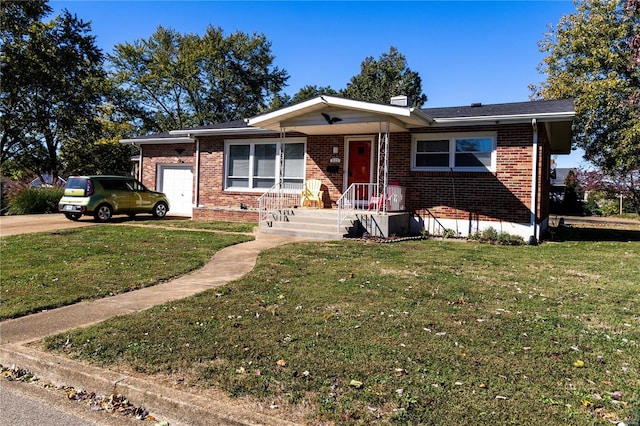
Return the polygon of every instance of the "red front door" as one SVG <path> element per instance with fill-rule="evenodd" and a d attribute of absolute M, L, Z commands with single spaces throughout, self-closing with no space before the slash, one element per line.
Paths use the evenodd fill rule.
<path fill-rule="evenodd" d="M 349 142 L 348 186 L 347 187 L 354 183 L 369 183 L 371 176 L 371 140 L 353 140 Z M 364 200 L 368 199 L 366 187 L 362 187 L 358 199 Z"/>

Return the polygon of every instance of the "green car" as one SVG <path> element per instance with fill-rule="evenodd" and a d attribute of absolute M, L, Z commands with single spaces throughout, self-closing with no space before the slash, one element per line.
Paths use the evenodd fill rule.
<path fill-rule="evenodd" d="M 132 217 L 139 213 L 150 213 L 157 218 L 163 218 L 169 210 L 169 204 L 165 194 L 148 190 L 143 184 L 131 177 L 99 175 L 100 176 L 73 176 L 68 179 L 63 196 L 59 201 L 58 208 L 68 219 L 76 221 L 83 215 L 93 215 L 96 221 L 103 222 L 109 221 L 114 214 L 126 214 Z"/>

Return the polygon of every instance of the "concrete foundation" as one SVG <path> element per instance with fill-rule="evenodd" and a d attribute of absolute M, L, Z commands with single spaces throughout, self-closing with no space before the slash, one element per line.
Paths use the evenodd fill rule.
<path fill-rule="evenodd" d="M 390 213 L 386 214 L 370 213 L 356 213 L 355 215 L 361 227 L 361 232 L 366 232 L 371 236 L 381 237 L 385 238 L 393 236 L 402 236 L 410 234 L 410 223 L 411 213 Z"/>

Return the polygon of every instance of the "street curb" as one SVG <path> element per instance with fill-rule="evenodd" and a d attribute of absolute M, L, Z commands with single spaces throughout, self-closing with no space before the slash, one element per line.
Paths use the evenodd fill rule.
<path fill-rule="evenodd" d="M 197 395 L 164 385 L 154 381 L 135 377 L 112 370 L 95 367 L 82 362 L 39 351 L 28 347 L 14 344 L 0 346 L 0 364 L 7 366 L 13 365 L 27 370 L 43 380 L 47 380 L 58 385 L 70 386 L 104 395 L 109 395 L 115 392 L 123 395 L 136 406 L 143 407 L 160 420 L 165 419 L 172 425 L 187 425 L 200 426 L 227 425 L 232 426 L 255 425 L 290 426 L 297 424 L 288 421 L 256 412 L 254 407 L 245 405 L 224 397 L 211 398 Z"/>

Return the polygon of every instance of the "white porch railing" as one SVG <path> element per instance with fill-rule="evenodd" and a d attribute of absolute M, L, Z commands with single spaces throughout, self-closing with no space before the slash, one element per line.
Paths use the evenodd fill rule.
<path fill-rule="evenodd" d="M 339 232 L 343 223 L 356 211 L 369 211 L 371 202 L 377 202 L 379 196 L 378 184 L 372 183 L 352 183 L 349 187 L 337 201 L 338 219 L 337 228 Z M 379 210 L 377 204 L 370 208 L 376 211 L 386 212 L 386 203 L 380 203 Z"/>
<path fill-rule="evenodd" d="M 293 209 L 300 205 L 301 195 L 304 185 L 303 183 L 277 183 L 259 197 L 258 201 L 259 207 L 259 227 L 268 226 L 268 218 L 279 219 L 278 216 L 282 215 L 285 210 Z"/>

